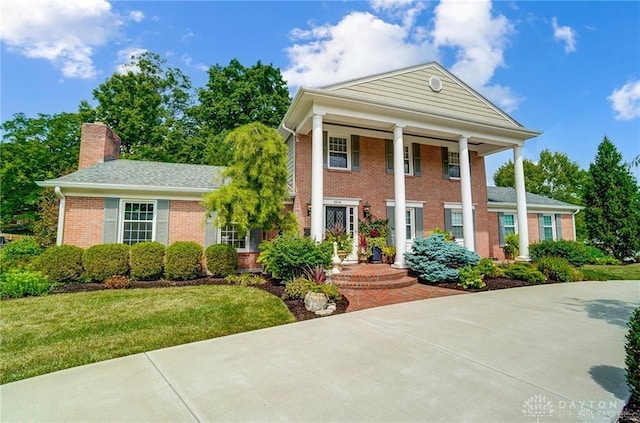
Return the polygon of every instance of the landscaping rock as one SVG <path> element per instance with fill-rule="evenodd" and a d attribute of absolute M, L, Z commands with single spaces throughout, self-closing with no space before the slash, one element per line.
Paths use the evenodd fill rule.
<path fill-rule="evenodd" d="M 328 303 L 328 299 L 326 295 L 322 293 L 316 293 L 309 291 L 305 296 L 304 300 L 305 308 L 309 311 L 313 311 L 315 312 L 326 309 Z"/>
<path fill-rule="evenodd" d="M 333 314 L 334 310 L 332 309 L 327 308 L 327 309 L 316 311 L 315 312 L 316 315 L 321 316 L 327 316 Z"/>

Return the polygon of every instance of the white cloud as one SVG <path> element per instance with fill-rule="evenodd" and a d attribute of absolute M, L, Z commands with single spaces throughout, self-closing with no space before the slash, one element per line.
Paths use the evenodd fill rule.
<path fill-rule="evenodd" d="M 615 119 L 625 121 L 634 119 L 640 117 L 640 80 L 636 80 L 628 83 L 619 89 L 615 89 L 608 99 L 612 104 L 612 107 L 616 113 Z"/>
<path fill-rule="evenodd" d="M 564 43 L 565 52 L 567 53 L 576 52 L 576 32 L 571 27 L 567 26 L 559 26 L 557 22 L 557 18 L 553 16 L 552 21 L 552 25 L 554 33 L 554 39 Z"/>
<path fill-rule="evenodd" d="M 135 11 L 131 11 L 129 15 L 130 18 L 136 22 L 141 22 L 145 17 L 144 13 L 141 11 L 137 10 Z"/>
<path fill-rule="evenodd" d="M 93 78 L 97 73 L 92 60 L 94 48 L 104 45 L 117 34 L 121 21 L 113 11 L 109 2 L 104 0 L 3 0 L 0 24 L 0 38 L 6 45 L 8 50 L 30 58 L 47 59 L 68 78 Z"/>
<path fill-rule="evenodd" d="M 421 33 L 420 28 L 413 27 L 407 28 L 399 24 L 387 22 L 379 17 L 367 12 L 353 12 L 342 18 L 336 25 L 326 24 L 318 26 L 311 25 L 309 31 L 297 28 L 290 32 L 295 44 L 286 49 L 291 65 L 282 72 L 290 87 L 307 86 L 320 86 L 412 65 L 436 59 L 437 53 Z"/>
<path fill-rule="evenodd" d="M 202 63 L 193 63 L 193 60 L 191 56 L 184 54 L 181 58 L 181 60 L 186 66 L 197 69 L 201 71 L 205 71 L 205 72 L 210 68 L 208 67 Z"/>
<path fill-rule="evenodd" d="M 117 53 L 117 62 L 115 72 L 123 75 L 129 72 L 133 72 L 136 73 L 140 71 L 137 61 L 133 56 L 138 56 L 148 51 L 144 48 L 132 46 L 124 49 L 119 50 Z"/>
<path fill-rule="evenodd" d="M 291 89 L 300 86 L 320 86 L 439 59 L 441 50 L 455 49 L 457 59 L 451 68 L 452 72 L 506 111 L 515 110 L 522 99 L 513 93 L 509 87 L 491 84 L 491 80 L 497 68 L 505 65 L 503 53 L 508 43 L 508 38 L 513 32 L 513 27 L 505 16 L 493 16 L 490 0 L 463 2 L 456 0 L 442 0 L 433 12 L 433 29 L 418 25 L 418 20 L 426 10 L 425 2 L 406 0 L 372 0 L 370 5 L 373 12 L 353 12 L 343 17 L 337 24 L 310 25 L 310 29 L 294 28 L 290 34 L 294 43 L 286 51 L 291 65 L 282 72 Z"/>

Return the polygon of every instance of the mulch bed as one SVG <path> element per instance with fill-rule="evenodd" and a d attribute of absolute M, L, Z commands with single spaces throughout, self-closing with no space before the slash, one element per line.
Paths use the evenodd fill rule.
<path fill-rule="evenodd" d="M 632 397 L 626 405 L 623 410 L 617 422 L 620 423 L 640 423 L 640 400 Z"/>
<path fill-rule="evenodd" d="M 130 285 L 127 289 L 136 288 L 154 288 L 205 285 L 231 285 L 223 279 L 207 277 L 198 279 L 186 281 L 168 281 L 164 280 L 150 281 L 132 281 Z M 85 292 L 109 289 L 102 283 L 75 283 L 57 286 L 51 293 L 54 294 L 62 293 Z M 322 317 L 305 309 L 303 300 L 293 299 L 291 300 L 283 300 L 297 321 L 307 320 Z M 285 287 L 278 280 L 270 279 L 267 284 L 255 286 L 255 288 L 261 289 L 281 298 Z M 338 314 L 345 313 L 350 302 L 344 297 L 336 303 L 336 309 L 333 314 Z"/>
<path fill-rule="evenodd" d="M 506 278 L 485 278 L 486 287 L 480 289 L 476 288 L 466 289 L 466 290 L 459 286 L 457 282 L 452 282 L 433 284 L 426 284 L 444 288 L 461 290 L 467 292 L 479 292 L 503 289 L 539 285 L 541 285 L 524 281 Z M 544 284 L 558 283 L 562 282 L 549 281 Z"/>

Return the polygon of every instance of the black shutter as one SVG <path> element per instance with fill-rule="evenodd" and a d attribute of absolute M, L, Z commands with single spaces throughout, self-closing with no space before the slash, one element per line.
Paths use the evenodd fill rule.
<path fill-rule="evenodd" d="M 424 236 L 423 231 L 424 231 L 423 224 L 424 215 L 423 208 L 419 207 L 415 207 L 415 230 L 416 238 Z"/>
<path fill-rule="evenodd" d="M 386 172 L 390 174 L 394 174 L 394 168 L 393 145 L 393 140 L 385 140 L 385 146 L 386 168 Z"/>
<path fill-rule="evenodd" d="M 451 209 L 445 209 L 445 231 L 452 233 L 452 214 Z"/>
<path fill-rule="evenodd" d="M 543 214 L 539 213 L 538 216 L 538 221 L 539 237 L 539 241 L 541 241 L 545 240 L 544 227 L 544 219 Z"/>
<path fill-rule="evenodd" d="M 360 137 L 357 135 L 351 135 L 351 165 L 352 171 L 356 172 L 360 172 Z"/>
<path fill-rule="evenodd" d="M 323 131 L 323 167 L 326 168 L 328 167 L 328 133 L 327 131 Z"/>
<path fill-rule="evenodd" d="M 421 149 L 420 144 L 414 143 L 412 144 L 413 154 L 413 165 L 414 175 L 416 176 L 420 176 L 422 175 L 421 168 L 421 154 L 420 156 Z"/>
<path fill-rule="evenodd" d="M 443 178 L 445 179 L 449 179 L 449 165 L 448 148 L 444 147 L 441 148 L 442 162 L 442 168 Z"/>

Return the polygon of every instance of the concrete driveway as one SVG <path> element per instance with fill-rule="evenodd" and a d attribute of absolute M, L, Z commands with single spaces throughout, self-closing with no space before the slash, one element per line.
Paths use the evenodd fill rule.
<path fill-rule="evenodd" d="M 2 422 L 21 421 L 188 421 L 332 421 L 519 422 L 614 421 L 629 395 L 624 376 L 624 347 L 627 317 L 640 302 L 640 281 L 557 284 L 447 297 L 371 309 L 159 350 L 67 370 L 0 386 Z"/>

